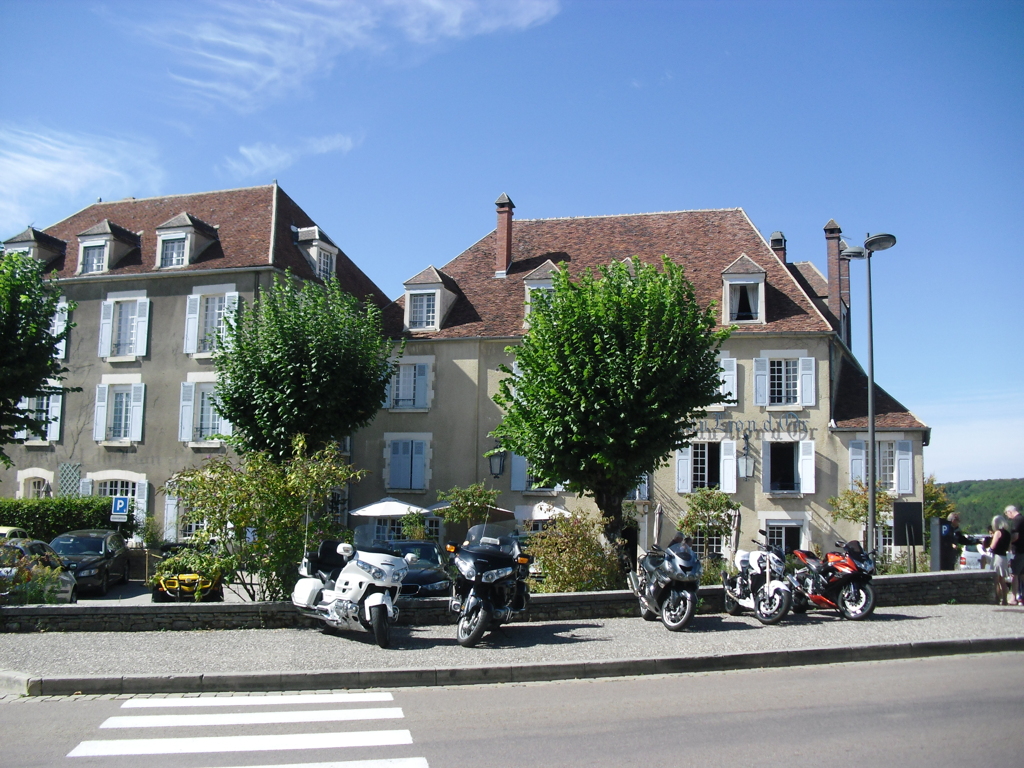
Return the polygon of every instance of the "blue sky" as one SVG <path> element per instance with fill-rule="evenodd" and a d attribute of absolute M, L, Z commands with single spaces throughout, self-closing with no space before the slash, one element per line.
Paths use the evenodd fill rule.
<path fill-rule="evenodd" d="M 876 378 L 934 430 L 925 468 L 941 481 L 1024 476 L 1024 346 L 1020 339 L 1024 286 L 1019 228 L 1024 222 L 1024 2 L 620 2 L 609 0 L 307 0 L 301 2 L 118 2 L 7 0 L 0 5 L 6 47 L 0 69 L 5 108 L 0 119 L 0 239 L 30 224 L 43 228 L 94 201 L 279 183 L 391 297 L 426 264 L 441 266 L 494 227 L 494 200 L 504 191 L 515 201 L 519 219 L 742 206 L 763 233 L 785 232 L 791 261 L 812 260 L 825 272 L 824 224 L 833 217 L 853 244 L 868 232 L 891 231 L 899 243 L 873 260 Z M 863 264 L 854 263 L 854 350 L 864 359 L 865 326 Z"/>

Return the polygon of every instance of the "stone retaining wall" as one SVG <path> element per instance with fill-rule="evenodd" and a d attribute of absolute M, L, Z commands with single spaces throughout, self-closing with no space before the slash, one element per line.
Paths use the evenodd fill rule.
<path fill-rule="evenodd" d="M 148 631 L 163 630 L 289 628 L 314 626 L 315 622 L 301 616 L 289 602 L 268 603 L 200 603 L 121 605 L 90 605 L 86 604 L 0 607 L 0 632 L 63 631 Z M 994 580 L 991 572 L 949 572 L 877 577 L 874 581 L 878 606 L 925 604 L 994 602 Z M 540 594 L 532 596 L 528 621 L 540 621 L 638 616 L 637 601 L 628 590 L 590 593 Z M 431 598 L 414 603 L 400 602 L 400 624 L 420 625 L 453 623 L 455 616 L 448 611 L 448 599 Z M 701 613 L 722 612 L 722 587 L 701 587 L 699 594 Z"/>

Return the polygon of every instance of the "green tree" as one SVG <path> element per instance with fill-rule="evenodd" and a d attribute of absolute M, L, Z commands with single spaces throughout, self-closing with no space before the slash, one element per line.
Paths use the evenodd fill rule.
<path fill-rule="evenodd" d="M 0 464 L 9 467 L 13 464 L 3 446 L 22 442 L 15 435 L 25 429 L 30 435 L 43 432 L 49 420 L 20 407 L 20 402 L 25 398 L 58 394 L 81 390 L 48 384 L 48 380 L 62 381 L 68 370 L 55 355 L 58 345 L 66 339 L 73 324 L 68 324 L 58 335 L 51 332 L 60 297 L 60 288 L 54 279 L 46 279 L 43 266 L 30 256 L 14 251 L 0 256 L 0 380 Z M 69 303 L 68 311 L 74 310 L 74 303 Z"/>
<path fill-rule="evenodd" d="M 703 550 L 699 555 L 706 560 L 708 540 L 710 536 L 726 536 L 731 533 L 734 519 L 734 513 L 740 508 L 740 504 L 732 499 L 729 495 L 713 487 L 700 487 L 686 497 L 687 507 L 679 522 L 679 528 L 687 533 L 694 534 L 700 531 L 703 535 Z"/>
<path fill-rule="evenodd" d="M 926 519 L 934 517 L 944 518 L 956 511 L 956 504 L 950 500 L 943 486 L 936 483 L 934 475 L 929 475 L 924 482 L 924 495 L 923 514 Z"/>
<path fill-rule="evenodd" d="M 297 579 L 297 566 L 309 542 L 318 542 L 324 538 L 339 538 L 339 530 L 324 513 L 331 490 L 364 475 L 345 462 L 337 443 L 332 443 L 314 453 L 308 455 L 304 438 L 298 436 L 293 442 L 292 457 L 282 462 L 267 451 L 251 451 L 243 454 L 236 462 L 226 457 L 217 457 L 196 468 L 177 473 L 165 491 L 174 493 L 183 507 L 182 520 L 202 526 L 211 537 L 224 544 L 228 553 L 224 566 L 231 582 L 240 585 L 252 600 L 278 600 L 286 598 Z"/>
<path fill-rule="evenodd" d="M 274 286 L 260 294 L 251 307 L 243 306 L 236 319 L 228 319 L 224 342 L 215 351 L 217 411 L 234 425 L 234 444 L 242 451 L 268 451 L 278 461 L 288 458 L 294 435 L 304 434 L 312 447 L 319 448 L 370 423 L 380 407 L 394 366 L 389 360 L 393 345 L 384 336 L 380 310 L 370 302 L 361 305 L 332 278 L 323 286 L 311 282 L 298 286 L 290 276 L 275 279 Z"/>
<path fill-rule="evenodd" d="M 837 496 L 829 497 L 828 503 L 832 509 L 831 516 L 834 521 L 842 520 L 866 525 L 868 514 L 868 486 L 863 480 L 855 480 L 854 488 L 844 490 Z M 886 487 L 879 481 L 876 487 L 876 520 L 877 524 L 891 523 L 893 511 L 893 498 L 889 493 Z"/>
<path fill-rule="evenodd" d="M 496 489 L 487 489 L 483 483 L 476 483 L 464 488 L 456 486 L 446 491 L 439 491 L 437 497 L 439 501 L 449 501 L 449 506 L 439 512 L 447 524 L 465 524 L 468 528 L 486 521 L 490 508 L 495 507 L 499 493 Z"/>
<path fill-rule="evenodd" d="M 553 274 L 553 292 L 533 291 L 528 329 L 521 346 L 506 349 L 515 356 L 516 370 L 500 382 L 494 401 L 506 411 L 494 434 L 503 447 L 527 458 L 533 473 L 552 483 L 561 482 L 573 494 L 592 494 L 603 516 L 605 536 L 617 546 L 621 536 L 623 499 L 644 473 L 654 471 L 672 450 L 685 445 L 695 433 L 696 419 L 706 407 L 723 401 L 717 351 L 731 330 L 715 330 L 714 305 L 702 309 L 682 268 L 663 257 L 662 270 L 634 259 L 601 267 L 599 276 L 588 270 L 574 282 L 564 268 Z"/>
<path fill-rule="evenodd" d="M 424 515 L 411 509 L 409 512 L 400 519 L 402 534 L 405 539 L 414 541 L 427 539 L 427 533 Z"/>
<path fill-rule="evenodd" d="M 622 580 L 615 553 L 602 539 L 602 527 L 599 521 L 575 509 L 569 515 L 561 514 L 554 516 L 543 530 L 530 535 L 526 547 L 528 554 L 534 556 L 544 575 L 544 579 L 533 582 L 533 588 L 539 592 L 571 592 L 607 590 L 622 587 Z"/>

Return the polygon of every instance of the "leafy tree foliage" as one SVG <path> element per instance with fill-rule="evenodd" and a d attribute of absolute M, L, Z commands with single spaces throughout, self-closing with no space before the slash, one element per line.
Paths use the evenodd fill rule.
<path fill-rule="evenodd" d="M 734 513 L 740 508 L 740 504 L 732 499 L 729 495 L 713 487 L 700 487 L 686 497 L 687 508 L 679 520 L 679 528 L 687 533 L 694 534 L 699 531 L 703 533 L 703 551 L 699 553 L 702 559 L 707 559 L 708 538 L 712 536 L 726 536 L 731 533 L 734 520 Z"/>
<path fill-rule="evenodd" d="M 924 482 L 924 493 L 923 516 L 927 518 L 935 517 L 946 518 L 958 509 L 956 503 L 951 500 L 942 485 L 936 483 L 934 475 L 929 475 Z"/>
<path fill-rule="evenodd" d="M 324 446 L 370 423 L 380 407 L 393 367 L 389 360 L 393 345 L 384 337 L 380 310 L 370 303 L 362 305 L 332 278 L 323 286 L 309 282 L 299 287 L 291 277 L 276 278 L 273 287 L 260 294 L 251 307 L 243 306 L 236 319 L 229 319 L 224 343 L 214 353 L 219 378 L 216 386 L 217 410 L 234 425 L 234 442 L 241 451 L 267 451 L 279 462 L 289 457 L 293 437 L 302 433 L 313 447 Z"/>
<path fill-rule="evenodd" d="M 853 489 L 845 489 L 837 496 L 829 497 L 828 502 L 832 509 L 831 514 L 833 521 L 842 520 L 866 525 L 868 514 L 868 487 L 866 483 L 860 480 L 855 480 Z M 876 486 L 875 502 L 876 506 L 876 524 L 891 523 L 893 512 L 893 498 L 882 483 L 878 482 Z"/>
<path fill-rule="evenodd" d="M 112 503 L 111 497 L 90 496 L 84 497 L 61 496 L 53 498 L 29 499 L 0 499 L 0 521 L 7 525 L 24 528 L 31 537 L 48 542 L 60 534 L 70 531 L 96 528 L 103 529 L 112 528 L 110 518 Z M 129 513 L 127 522 L 116 524 L 119 531 L 127 538 L 136 532 L 138 524 L 134 515 Z"/>
<path fill-rule="evenodd" d="M 402 534 L 405 539 L 414 541 L 427 539 L 427 534 L 424 515 L 413 510 L 411 510 L 400 519 Z"/>
<path fill-rule="evenodd" d="M 544 575 L 544 579 L 533 581 L 533 589 L 538 592 L 571 592 L 608 590 L 622 587 L 622 575 L 619 569 L 616 555 L 603 539 L 601 522 L 575 509 L 568 515 L 561 514 L 553 517 L 542 531 L 530 535 L 526 547 L 527 552 L 534 556 Z"/>
<path fill-rule="evenodd" d="M 225 546 L 229 555 L 223 566 L 229 582 L 240 585 L 252 600 L 279 600 L 287 598 L 297 578 L 296 565 L 302 558 L 308 542 L 318 543 L 324 538 L 340 538 L 338 528 L 322 515 L 331 490 L 364 475 L 345 462 L 337 443 L 332 443 L 312 454 L 307 453 L 305 440 L 300 436 L 293 441 L 292 457 L 282 462 L 268 451 L 249 451 L 236 462 L 226 457 L 213 458 L 200 467 L 179 472 L 165 490 L 177 496 L 182 507 L 182 520 L 204 526 L 207 534 Z"/>
<path fill-rule="evenodd" d="M 717 330 L 713 307 L 701 308 L 682 269 L 664 256 L 661 271 L 636 259 L 600 268 L 599 276 L 588 270 L 574 282 L 564 268 L 553 275 L 553 292 L 533 291 L 528 329 L 521 346 L 506 350 L 516 358 L 516 371 L 502 381 L 493 400 L 506 411 L 494 434 L 503 447 L 527 458 L 533 473 L 552 483 L 560 482 L 574 494 L 592 494 L 604 517 L 604 529 L 609 542 L 620 541 L 623 498 L 645 472 L 653 472 L 673 449 L 683 446 L 695 434 L 696 420 L 705 407 L 725 401 L 719 390 L 721 381 L 716 352 L 731 331 Z"/>
<path fill-rule="evenodd" d="M 47 380 L 62 380 L 68 369 L 54 356 L 58 344 L 66 339 L 73 324 L 68 324 L 60 334 L 50 333 L 60 297 L 60 289 L 56 281 L 45 277 L 43 265 L 28 255 L 10 251 L 0 258 L 0 378 L 0 463 L 8 467 L 12 465 L 11 458 L 3 451 L 3 446 L 22 441 L 15 438 L 17 432 L 26 429 L 30 435 L 44 432 L 48 419 L 37 419 L 36 414 L 20 409 L 19 402 L 25 398 L 80 390 L 48 385 Z M 72 302 L 68 311 L 75 309 Z"/>
<path fill-rule="evenodd" d="M 494 489 L 487 489 L 483 483 L 476 483 L 464 488 L 456 486 L 446 491 L 439 491 L 437 495 L 439 501 L 448 501 L 450 506 L 439 511 L 447 524 L 464 524 L 468 527 L 483 523 L 487 520 L 489 510 L 496 505 L 499 492 Z"/>
<path fill-rule="evenodd" d="M 1013 504 L 1024 511 L 1024 478 L 952 482 L 941 484 L 950 501 L 954 503 L 956 510 L 961 516 L 962 527 L 966 530 L 980 533 L 985 531 L 993 516 L 1002 513 L 1007 505 Z"/>

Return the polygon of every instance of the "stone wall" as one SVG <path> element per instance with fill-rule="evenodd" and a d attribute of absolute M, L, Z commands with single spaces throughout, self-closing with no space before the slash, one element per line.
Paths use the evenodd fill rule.
<path fill-rule="evenodd" d="M 136 631 L 216 629 L 288 628 L 313 626 L 315 622 L 301 616 L 289 602 L 269 603 L 199 603 L 116 605 L 92 605 L 86 604 L 0 607 L 0 632 L 59 631 Z M 877 577 L 874 582 L 878 607 L 915 604 L 972 603 L 994 603 L 994 580 L 991 571 L 949 572 Z M 541 594 L 533 595 L 527 621 L 539 621 L 639 616 L 637 601 L 629 590 L 591 593 Z M 453 623 L 455 616 L 449 612 L 447 598 L 432 598 L 412 603 L 400 601 L 400 624 L 425 625 Z M 700 613 L 722 612 L 722 587 L 710 586 L 699 589 Z"/>

